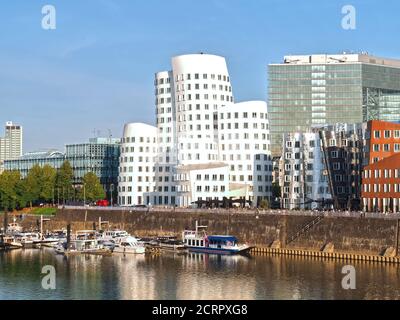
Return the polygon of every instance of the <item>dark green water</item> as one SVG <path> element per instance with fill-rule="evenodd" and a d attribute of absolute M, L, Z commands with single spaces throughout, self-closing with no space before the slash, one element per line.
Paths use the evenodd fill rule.
<path fill-rule="evenodd" d="M 191 255 L 178 256 L 171 254 L 156 256 L 129 256 L 115 255 L 111 257 L 91 256 L 76 256 L 67 258 L 55 255 L 49 248 L 40 250 L 19 250 L 0 254 L 0 299 L 153 299 L 236 299 L 240 300 L 259 299 L 400 299 L 400 284 L 399 267 L 394 265 L 359 263 L 353 264 L 357 272 L 356 281 L 357 290 L 343 290 L 341 283 L 344 276 L 341 272 L 345 262 L 285 257 L 258 257 Z M 42 277 L 41 270 L 44 265 L 53 265 L 56 270 L 56 290 L 44 290 L 41 285 Z"/>

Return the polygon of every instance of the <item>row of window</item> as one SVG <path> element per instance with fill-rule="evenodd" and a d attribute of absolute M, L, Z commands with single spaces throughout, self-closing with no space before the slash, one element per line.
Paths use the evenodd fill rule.
<path fill-rule="evenodd" d="M 147 153 L 153 152 L 154 153 L 156 152 L 156 148 L 155 147 L 151 148 L 149 146 L 145 147 L 137 147 L 135 152 L 135 147 L 123 147 L 122 145 L 121 149 L 121 153 L 132 153 L 137 152 L 142 153 L 146 152 Z"/>
<path fill-rule="evenodd" d="M 176 91 L 179 92 L 187 90 L 192 90 L 194 87 L 194 90 L 200 90 L 200 84 L 198 83 L 194 84 L 194 86 L 192 86 L 192 84 L 188 83 L 190 84 L 186 84 L 186 89 L 184 84 L 178 84 L 176 87 Z M 231 86 L 226 86 L 228 85 L 222 86 L 224 85 L 219 85 L 218 87 L 219 91 L 232 92 L 232 90 Z M 210 89 L 209 88 L 209 84 L 208 83 L 204 83 L 203 85 L 203 89 L 206 90 Z M 211 87 L 211 89 L 215 91 L 217 90 L 217 86 L 216 84 L 212 84 Z M 156 94 L 159 92 L 165 93 L 163 89 L 159 89 L 161 90 L 156 90 Z"/>
<path fill-rule="evenodd" d="M 317 193 L 321 195 L 330 193 L 329 188 L 330 187 L 325 187 L 321 186 L 317 188 Z M 312 194 L 313 192 L 313 187 L 311 186 L 306 186 L 306 193 L 308 194 Z M 299 187 L 293 187 L 293 193 L 298 194 L 302 193 L 301 192 L 301 188 Z M 290 187 L 287 187 L 287 186 L 282 189 L 284 189 L 284 193 L 286 196 L 291 193 L 290 191 Z"/>
<path fill-rule="evenodd" d="M 195 79 L 193 80 L 198 80 L 201 78 L 204 80 L 208 80 L 209 78 L 212 80 L 217 80 L 221 81 L 230 82 L 230 77 L 225 75 L 217 74 L 219 75 L 213 74 L 208 74 L 204 73 L 202 74 L 197 73 L 193 74 L 185 74 L 187 75 L 182 74 L 176 75 L 175 78 L 176 82 Z"/>
<path fill-rule="evenodd" d="M 377 193 L 381 192 L 386 193 L 394 192 L 396 193 L 400 193 L 400 184 L 364 184 L 363 187 L 363 191 L 366 193 L 370 193 L 372 192 Z"/>
<path fill-rule="evenodd" d="M 211 99 L 215 101 L 219 99 L 221 101 L 232 102 L 233 102 L 233 97 L 228 95 L 220 95 L 218 99 L 218 94 L 213 94 L 210 99 L 210 94 L 204 94 L 203 97 L 204 100 L 211 100 Z M 195 94 L 194 97 L 190 94 L 184 94 L 180 95 L 177 95 L 177 102 L 198 100 L 202 99 L 200 94 Z M 165 103 L 164 97 L 159 99 L 156 99 L 156 105 Z"/>
<path fill-rule="evenodd" d="M 400 169 L 377 169 L 373 170 L 369 169 L 371 170 L 364 170 L 364 177 L 365 179 L 369 179 L 388 178 L 400 178 Z"/>
<path fill-rule="evenodd" d="M 144 162 L 148 163 L 150 162 L 154 162 L 156 161 L 156 157 L 150 157 L 146 156 L 146 157 L 141 156 L 137 156 L 136 158 L 138 163 L 142 163 Z M 120 159 L 123 159 L 122 163 L 126 163 L 128 162 L 127 157 L 125 157 Z M 128 161 L 131 162 L 135 162 L 133 161 Z M 130 160 L 132 158 L 131 156 Z M 133 158 L 132 160 L 134 160 Z"/>
<path fill-rule="evenodd" d="M 388 139 L 392 137 L 398 139 L 400 139 L 400 130 L 374 130 L 373 132 L 374 138 L 379 139 L 382 137 L 383 137 L 386 139 Z"/>
<path fill-rule="evenodd" d="M 155 180 L 156 180 L 154 175 L 150 176 L 138 176 L 135 182 L 153 182 L 154 184 Z M 118 181 L 121 182 L 134 182 L 133 176 L 119 176 Z"/>
<path fill-rule="evenodd" d="M 236 150 L 238 151 L 243 149 L 240 146 L 240 144 L 237 144 L 233 146 L 232 144 L 227 145 L 227 148 L 225 148 L 225 144 L 223 144 L 221 145 L 221 149 L 222 151 L 229 150 Z M 268 151 L 269 149 L 269 145 L 265 144 L 259 145 L 261 144 L 254 144 L 254 150 L 261 150 Z M 250 144 L 244 144 L 244 149 L 246 150 L 250 150 Z"/>
<path fill-rule="evenodd" d="M 373 144 L 373 151 L 376 152 L 384 151 L 385 152 L 391 152 L 391 144 Z M 393 144 L 393 151 L 396 152 L 400 152 L 400 143 L 397 143 Z"/>
<path fill-rule="evenodd" d="M 242 139 L 246 139 L 244 140 L 250 139 L 250 134 L 248 133 L 244 133 L 241 135 L 238 133 L 233 134 L 229 133 L 228 135 L 227 133 L 227 139 L 230 140 L 235 139 L 237 140 Z M 263 133 L 262 135 L 261 133 L 261 139 L 264 140 L 270 140 L 270 135 L 268 134 Z M 260 137 L 259 133 L 254 133 L 252 139 L 258 140 Z M 220 138 L 221 140 L 225 140 L 225 134 L 221 134 Z"/>
<path fill-rule="evenodd" d="M 137 142 L 144 143 L 149 143 L 153 142 L 154 143 L 156 142 L 156 138 L 154 137 L 126 137 L 122 138 L 122 143 L 133 143 Z"/>
<path fill-rule="evenodd" d="M 243 122 L 241 126 L 240 125 L 239 123 L 227 123 L 225 129 L 225 124 L 223 123 L 220 124 L 220 128 L 221 130 L 228 129 L 226 130 L 237 129 L 249 129 L 249 125 L 247 122 Z M 261 123 L 259 127 L 259 124 L 254 122 L 252 128 L 255 129 L 269 130 L 269 123 Z"/>

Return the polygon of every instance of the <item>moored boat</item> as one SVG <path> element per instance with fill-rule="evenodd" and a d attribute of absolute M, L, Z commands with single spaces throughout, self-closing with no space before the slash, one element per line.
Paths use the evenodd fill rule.
<path fill-rule="evenodd" d="M 166 240 L 162 241 L 161 240 L 159 245 L 162 250 L 174 252 L 179 253 L 184 253 L 188 251 L 188 250 L 184 242 L 177 240 L 169 239 L 171 240 Z"/>
<path fill-rule="evenodd" d="M 60 254 L 66 255 L 75 254 L 93 254 L 104 255 L 109 254 L 112 252 L 106 248 L 95 239 L 89 239 L 85 240 L 72 240 L 68 246 L 67 242 L 60 242 L 54 249 L 55 253 Z"/>
<path fill-rule="evenodd" d="M 182 234 L 182 238 L 185 245 L 189 252 L 199 253 L 222 254 L 232 255 L 233 254 L 245 254 L 249 252 L 253 247 L 244 244 L 239 245 L 238 240 L 235 236 L 225 235 L 207 235 L 206 230 L 208 226 L 199 226 L 196 220 L 196 230 L 185 230 Z"/>
<path fill-rule="evenodd" d="M 41 236 L 39 233 L 35 232 L 26 232 L 24 233 L 19 233 L 14 236 L 14 241 L 12 244 L 15 246 L 20 246 L 24 248 L 32 248 L 40 246 Z"/>
<path fill-rule="evenodd" d="M 23 227 L 18 224 L 14 218 L 14 222 L 7 225 L 7 231 L 9 234 L 13 234 L 22 233 L 23 231 Z"/>
<path fill-rule="evenodd" d="M 132 254 L 145 254 L 146 250 L 145 246 L 139 243 L 138 239 L 134 238 L 136 237 L 129 236 L 121 241 L 121 242 L 114 247 L 113 252 L 113 253 Z"/>

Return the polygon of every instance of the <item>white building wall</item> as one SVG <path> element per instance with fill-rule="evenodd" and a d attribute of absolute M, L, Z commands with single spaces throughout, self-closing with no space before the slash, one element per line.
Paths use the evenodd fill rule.
<path fill-rule="evenodd" d="M 266 199 L 271 197 L 272 176 L 272 163 L 270 145 L 269 123 L 266 102 L 260 101 L 250 101 L 219 108 L 219 147 L 222 161 L 229 164 L 230 172 L 230 179 L 231 183 L 247 185 L 249 191 L 249 195 L 254 204 L 259 204 L 262 199 Z"/>
<path fill-rule="evenodd" d="M 121 144 L 120 169 L 118 191 L 119 195 L 118 200 L 119 205 L 124 206 L 129 206 L 147 204 L 151 204 L 150 193 L 154 192 L 155 186 L 155 163 L 157 152 L 157 128 L 146 124 L 138 123 L 125 124 L 124 132 Z"/>
<path fill-rule="evenodd" d="M 10 121 L 8 121 L 5 126 L 5 136 L 0 139 L 0 160 L 4 161 L 5 160 L 9 160 L 16 159 L 22 156 L 23 150 L 23 130 L 22 126 L 17 125 Z"/>
<path fill-rule="evenodd" d="M 177 152 L 176 145 L 177 141 L 176 130 L 176 111 L 175 98 L 173 90 L 174 86 L 173 81 L 173 73 L 170 71 L 164 71 L 156 74 L 155 83 L 156 107 L 156 116 L 158 137 L 157 140 L 157 157 L 155 167 L 155 179 L 156 187 L 155 192 L 152 196 L 154 204 L 163 204 L 168 205 L 175 204 L 176 200 L 176 188 L 174 178 L 175 168 L 177 164 Z"/>
<path fill-rule="evenodd" d="M 214 162 L 219 161 L 218 144 L 218 136 L 217 115 L 218 109 L 222 106 L 233 104 L 233 97 L 230 79 L 225 59 L 219 56 L 203 54 L 193 54 L 174 57 L 172 60 L 175 99 L 176 107 L 177 131 L 178 163 L 182 165 L 190 164 Z"/>

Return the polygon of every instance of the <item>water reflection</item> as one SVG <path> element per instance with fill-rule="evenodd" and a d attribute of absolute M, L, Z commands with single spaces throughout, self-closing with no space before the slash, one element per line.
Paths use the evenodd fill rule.
<path fill-rule="evenodd" d="M 115 255 L 111 257 L 88 255 L 82 255 L 67 257 L 56 255 L 49 249 L 36 250 L 32 249 L 0 253 L 0 299 L 122 299 L 126 300 L 179 299 L 200 300 L 204 299 L 241 300 L 266 299 L 400 299 L 400 281 L 397 265 L 390 265 L 366 263 L 354 263 L 357 273 L 357 290 L 343 291 L 341 284 L 343 276 L 341 272 L 344 262 L 298 257 L 287 257 L 271 256 L 263 257 L 219 256 L 196 254 L 179 255 L 169 254 L 155 256 Z M 51 292 L 41 289 L 41 270 L 44 265 L 54 265 L 57 273 L 57 289 Z"/>

